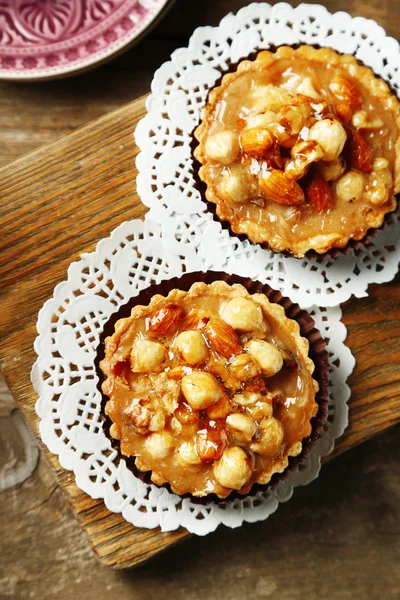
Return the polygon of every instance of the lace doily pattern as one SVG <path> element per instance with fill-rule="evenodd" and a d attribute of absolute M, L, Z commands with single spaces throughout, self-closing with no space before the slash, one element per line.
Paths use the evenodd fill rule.
<path fill-rule="evenodd" d="M 272 285 L 303 306 L 334 306 L 350 298 L 367 296 L 367 285 L 391 280 L 397 271 L 400 257 L 400 217 L 395 215 L 392 222 L 361 250 L 327 260 L 285 258 L 229 235 L 212 217 L 196 186 L 192 171 L 191 147 L 192 133 L 197 124 L 209 90 L 231 64 L 259 49 L 274 45 L 305 43 L 331 47 L 341 52 L 352 53 L 386 80 L 400 96 L 400 47 L 396 40 L 386 36 L 385 31 L 373 21 L 358 17 L 353 18 L 345 12 L 329 13 L 323 6 L 302 4 L 295 9 L 283 2 L 272 6 L 266 3 L 255 3 L 225 17 L 218 27 L 201 27 L 194 32 L 187 48 L 177 49 L 155 74 L 152 84 L 152 92 L 147 101 L 148 114 L 138 125 L 135 136 L 141 152 L 137 158 L 138 175 L 137 186 L 142 200 L 150 209 L 149 216 L 163 227 L 167 246 L 174 251 L 180 246 L 182 256 L 194 250 L 185 242 L 190 238 L 203 256 L 211 258 L 221 249 L 226 255 L 226 269 L 234 261 L 245 261 L 252 271 L 251 275 L 260 279 L 269 276 Z M 179 224 L 174 240 L 167 229 L 171 218 Z"/>
<path fill-rule="evenodd" d="M 55 288 L 53 297 L 47 301 L 39 313 L 35 348 L 38 358 L 32 369 L 32 382 L 39 396 L 36 406 L 42 439 L 52 453 L 58 455 L 61 465 L 75 474 L 77 485 L 94 499 L 102 498 L 109 510 L 122 514 L 127 521 L 138 527 L 153 528 L 160 525 L 164 532 L 184 526 L 191 532 L 202 535 L 212 532 L 220 523 L 235 528 L 245 521 L 252 522 L 267 518 L 283 502 L 290 498 L 295 486 L 307 484 L 319 474 L 320 458 L 332 450 L 335 438 L 341 435 L 348 422 L 346 403 L 350 393 L 346 381 L 354 366 L 354 358 L 344 343 L 347 331 L 341 320 L 341 308 L 314 308 L 308 309 L 327 343 L 331 369 L 329 387 L 330 398 L 326 424 L 321 436 L 314 444 L 304 463 L 274 488 L 244 499 L 238 499 L 224 506 L 215 504 L 201 505 L 135 478 L 113 449 L 103 430 L 100 412 L 101 402 L 94 362 L 99 337 L 104 324 L 118 307 L 145 287 L 186 272 L 210 269 L 223 271 L 224 257 L 201 254 L 193 245 L 191 252 L 181 253 L 180 223 L 170 222 L 166 240 L 161 225 L 149 220 L 125 222 L 115 230 L 110 238 L 101 240 L 95 252 L 83 255 L 80 261 L 70 264 L 67 279 Z M 249 270 L 241 255 L 232 255 L 229 260 L 230 273 L 247 276 Z M 265 271 L 263 272 L 262 282 L 272 284 Z M 177 252 L 170 248 L 177 245 Z"/>

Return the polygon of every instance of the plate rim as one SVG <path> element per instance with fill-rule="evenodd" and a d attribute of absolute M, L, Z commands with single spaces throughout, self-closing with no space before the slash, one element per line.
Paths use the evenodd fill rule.
<path fill-rule="evenodd" d="M 95 68 L 99 67 L 122 54 L 141 41 L 161 20 L 172 7 L 176 0 L 160 0 L 160 4 L 158 8 L 150 17 L 145 19 L 142 25 L 132 34 L 122 41 L 118 40 L 108 46 L 103 51 L 96 54 L 91 57 L 84 59 L 78 64 L 75 62 L 63 67 L 50 67 L 29 71 L 24 71 L 9 69 L 0 69 L 0 81 L 17 81 L 36 82 L 66 78 L 81 74 Z"/>

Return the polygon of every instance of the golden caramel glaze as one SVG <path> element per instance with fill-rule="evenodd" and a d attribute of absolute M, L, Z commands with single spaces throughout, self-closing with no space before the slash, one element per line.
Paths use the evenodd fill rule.
<path fill-rule="evenodd" d="M 322 254 L 333 248 L 344 248 L 351 239 L 361 240 L 370 228 L 381 227 L 386 214 L 396 208 L 396 195 L 400 190 L 400 104 L 385 82 L 375 76 L 370 68 L 360 65 L 352 55 L 341 55 L 328 48 L 316 49 L 310 46 L 300 46 L 297 50 L 282 45 L 276 52 L 261 51 L 255 61 L 243 60 L 235 71 L 224 76 L 220 86 L 212 89 L 201 115 L 201 122 L 194 134 L 199 143 L 194 153 L 201 165 L 199 175 L 206 185 L 206 199 L 216 205 L 216 213 L 221 220 L 228 221 L 233 232 L 247 235 L 251 241 L 268 245 L 275 252 L 287 252 L 301 258 L 310 249 Z"/>
<path fill-rule="evenodd" d="M 204 496 L 213 493 L 224 499 L 234 490 L 247 494 L 254 483 L 268 483 L 274 473 L 280 473 L 288 466 L 288 457 L 298 455 L 302 448 L 302 440 L 311 434 L 311 419 L 317 414 L 318 406 L 315 399 L 319 384 L 313 379 L 314 364 L 308 356 L 309 342 L 301 336 L 298 323 L 287 318 L 281 305 L 271 303 L 263 293 L 250 295 L 243 286 L 237 284 L 230 286 L 221 280 L 211 284 L 195 283 L 188 292 L 174 289 L 166 297 L 155 295 L 148 306 L 137 306 L 132 309 L 131 316 L 116 322 L 114 334 L 105 340 L 105 359 L 99 364 L 105 378 L 102 384 L 103 393 L 109 398 L 104 409 L 112 422 L 109 434 L 119 441 L 122 455 L 135 457 L 138 470 L 151 471 L 151 479 L 158 485 L 169 483 L 174 493 Z"/>

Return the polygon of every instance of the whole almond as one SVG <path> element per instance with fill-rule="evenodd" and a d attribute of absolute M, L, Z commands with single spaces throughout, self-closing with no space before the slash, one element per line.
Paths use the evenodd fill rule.
<path fill-rule="evenodd" d="M 238 337 L 234 329 L 224 321 L 218 318 L 211 318 L 205 329 L 205 334 L 211 345 L 213 350 L 223 355 L 224 357 L 229 358 L 241 352 L 242 348 Z"/>
<path fill-rule="evenodd" d="M 308 202 L 316 213 L 325 212 L 333 207 L 334 204 L 332 191 L 329 185 L 322 176 L 322 175 L 316 172 L 312 176 L 306 188 L 306 196 Z"/>
<path fill-rule="evenodd" d="M 329 86 L 330 89 L 335 96 L 340 100 L 345 103 L 350 104 L 351 108 L 356 109 L 361 108 L 362 102 L 362 96 L 360 91 L 356 85 L 346 77 L 339 75 L 332 80 Z"/>
<path fill-rule="evenodd" d="M 146 327 L 147 331 L 154 333 L 158 333 L 162 334 L 167 332 L 172 326 L 176 324 L 181 316 L 182 312 L 182 308 L 175 304 L 170 303 L 166 305 L 155 313 L 150 317 L 146 321 Z"/>
<path fill-rule="evenodd" d="M 197 329 L 202 330 L 206 325 L 210 318 L 207 315 L 205 311 L 193 308 L 185 315 L 183 323 L 183 330 Z"/>
<path fill-rule="evenodd" d="M 303 190 L 297 182 L 288 178 L 281 170 L 271 169 L 260 174 L 259 181 L 261 192 L 264 197 L 277 203 L 289 206 L 299 206 L 305 202 L 305 196 Z"/>
<path fill-rule="evenodd" d="M 252 128 L 243 132 L 240 137 L 240 142 L 243 152 L 251 156 L 262 156 L 272 147 L 275 138 L 269 130 L 264 128 Z"/>
<path fill-rule="evenodd" d="M 349 167 L 353 168 L 365 173 L 370 173 L 372 169 L 372 160 L 371 151 L 367 143 L 362 136 L 357 130 L 348 127 L 347 132 L 347 140 L 344 147 L 343 153 Z"/>
<path fill-rule="evenodd" d="M 347 125 L 350 121 L 352 117 L 353 113 L 353 112 L 351 108 L 348 104 L 344 103 L 340 103 L 334 107 L 338 116 L 344 125 Z"/>

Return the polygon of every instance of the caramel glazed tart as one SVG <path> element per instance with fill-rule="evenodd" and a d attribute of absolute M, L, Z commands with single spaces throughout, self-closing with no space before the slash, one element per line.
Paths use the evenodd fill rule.
<path fill-rule="evenodd" d="M 396 195 L 400 190 L 400 103 L 387 84 L 351 55 L 341 55 L 332 49 L 307 46 L 292 47 L 281 46 L 275 52 L 260 51 L 255 60 L 244 60 L 238 64 L 237 69 L 224 75 L 219 86 L 212 89 L 202 110 L 200 125 L 194 130 L 194 138 L 199 142 L 192 153 L 201 166 L 196 174 L 200 180 L 203 195 L 214 207 L 212 211 L 232 232 L 272 250 L 297 257 L 335 254 L 334 249 L 346 249 L 368 241 L 373 232 L 390 220 L 390 213 L 396 209 Z M 213 159 L 206 154 L 207 144 L 213 136 L 209 130 L 223 112 L 221 106 L 229 103 L 228 91 L 236 80 L 248 75 L 259 76 L 279 66 L 279 61 L 292 61 L 306 62 L 325 73 L 323 77 L 333 77 L 333 72 L 338 73 L 347 89 L 341 89 L 336 97 L 314 88 L 308 76 L 290 90 L 273 87 L 285 92 L 286 100 L 282 101 L 275 95 L 271 110 L 264 108 L 249 116 L 254 124 L 246 125 L 245 119 L 238 118 L 248 138 L 259 128 L 257 139 L 244 140 L 239 126 L 232 148 L 236 145 L 243 164 L 250 162 L 250 174 L 238 168 L 238 160 L 235 156 L 232 164 L 224 156 L 219 164 L 218 150 Z M 292 153 L 291 163 L 287 171 L 288 158 L 280 166 L 273 165 L 273 178 L 268 155 L 252 152 L 255 146 L 277 141 L 269 133 L 279 136 L 279 127 L 266 125 L 266 116 L 281 110 L 285 111 L 304 101 L 311 102 L 314 110 L 323 112 L 313 116 L 318 120 L 323 119 L 325 109 L 333 112 L 325 115 L 342 125 L 347 137 L 342 154 L 331 162 L 313 150 L 299 147 L 308 143 L 297 139 L 300 155 L 296 158 L 293 152 L 293 142 L 286 146 L 286 154 Z M 362 124 L 362 119 L 373 117 L 377 107 L 385 122 L 386 136 L 392 136 L 397 127 L 397 137 L 390 139 L 391 147 L 383 150 L 393 159 L 380 158 L 382 149 L 374 119 Z M 324 166 L 335 164 L 340 172 L 336 181 Z M 366 133 L 376 151 L 374 158 L 359 131 Z M 362 151 L 370 151 L 369 160 L 360 165 L 360 144 Z M 334 219 L 337 211 L 337 228 L 325 228 L 330 218 Z M 301 167 L 303 175 L 294 171 L 293 167 Z M 221 172 L 233 176 L 221 180 Z M 271 226 L 272 220 L 278 223 L 275 232 Z M 251 187 L 253 196 L 249 200 L 246 196 Z M 242 84 L 241 94 L 246 94 L 246 86 Z M 264 173 L 265 191 L 260 178 Z M 354 214 L 346 216 L 352 205 Z M 268 223 L 268 208 L 273 216 Z M 314 223 L 309 231 L 307 220 Z M 254 175 L 257 170 L 258 165 L 258 184 Z M 218 123 L 217 132 L 224 126 Z M 356 112 L 351 111 L 352 101 Z M 291 179 L 283 177 L 287 172 Z M 344 222 L 348 217 L 350 226 Z"/>
<path fill-rule="evenodd" d="M 255 484 L 267 484 L 275 474 L 282 473 L 288 468 L 289 458 L 300 455 L 304 439 L 308 442 L 319 407 L 315 399 L 319 386 L 312 376 L 315 366 L 309 355 L 309 341 L 301 336 L 299 323 L 286 317 L 284 307 L 271 301 L 263 294 L 251 294 L 240 284 L 229 285 L 223 281 L 214 281 L 209 285 L 202 282 L 193 283 L 188 292 L 172 289 L 167 296 L 154 295 L 148 306 L 138 305 L 132 309 L 131 316 L 116 321 L 114 334 L 105 340 L 105 356 L 99 367 L 106 377 L 102 384 L 102 391 L 109 399 L 105 406 L 105 412 L 111 420 L 110 435 L 118 441 L 121 454 L 125 457 L 135 457 L 135 469 L 151 473 L 151 480 L 158 485 L 168 484 L 174 493 L 202 497 L 214 494 L 219 498 L 227 498 L 233 490 L 246 495 Z M 268 347 L 271 353 L 263 367 L 263 359 L 251 345 L 255 337 Z M 193 339 L 183 339 L 189 332 Z"/>

